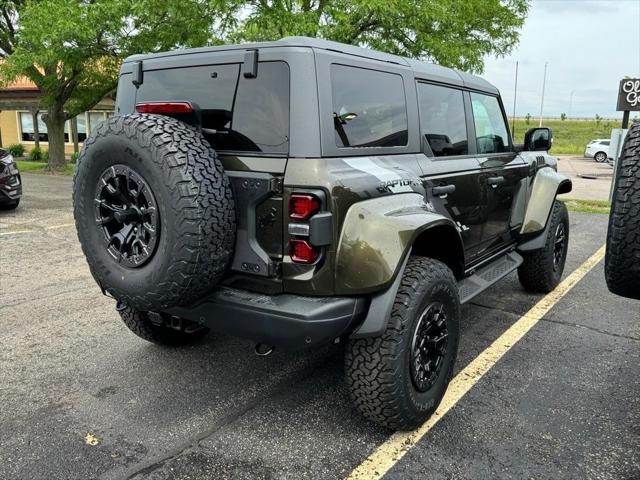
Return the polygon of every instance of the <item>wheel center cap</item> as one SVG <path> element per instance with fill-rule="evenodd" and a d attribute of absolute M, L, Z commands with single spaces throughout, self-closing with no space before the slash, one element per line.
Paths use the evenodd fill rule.
<path fill-rule="evenodd" d="M 114 217 L 118 222 L 123 223 L 129 223 L 140 218 L 140 213 L 134 208 L 130 208 L 125 210 L 121 210 L 114 212 Z"/>

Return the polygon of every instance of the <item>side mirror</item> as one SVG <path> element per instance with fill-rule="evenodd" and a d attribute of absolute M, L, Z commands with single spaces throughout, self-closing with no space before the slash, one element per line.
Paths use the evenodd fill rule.
<path fill-rule="evenodd" d="M 542 128 L 534 128 L 527 131 L 524 138 L 524 150 L 529 151 L 549 151 L 553 142 L 553 138 L 552 129 L 544 127 Z"/>

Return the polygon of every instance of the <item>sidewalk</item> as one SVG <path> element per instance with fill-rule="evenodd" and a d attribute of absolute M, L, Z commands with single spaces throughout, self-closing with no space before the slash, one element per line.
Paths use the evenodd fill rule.
<path fill-rule="evenodd" d="M 613 168 L 606 163 L 597 163 L 594 159 L 568 155 L 558 155 L 558 171 L 571 179 L 573 183 L 573 191 L 560 197 L 568 199 L 593 200 L 608 200 L 613 173 Z"/>

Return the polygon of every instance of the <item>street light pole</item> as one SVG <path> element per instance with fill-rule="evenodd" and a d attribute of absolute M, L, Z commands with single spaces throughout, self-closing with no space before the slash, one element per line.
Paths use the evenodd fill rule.
<path fill-rule="evenodd" d="M 519 63 L 520 62 L 516 61 L 515 76 L 514 97 L 513 105 L 512 126 L 512 138 L 515 138 L 515 126 L 516 106 L 517 91 L 518 77 L 518 69 Z"/>
<path fill-rule="evenodd" d="M 542 119 L 543 113 L 544 99 L 546 83 L 546 79 L 548 62 L 545 62 L 544 71 L 542 90 L 541 101 L 540 112 L 539 123 L 539 127 L 542 127 Z"/>
<path fill-rule="evenodd" d="M 572 106 L 572 102 L 573 96 L 575 92 L 575 88 L 574 90 L 572 90 L 570 94 L 570 98 L 568 114 L 568 118 L 571 118 Z"/>

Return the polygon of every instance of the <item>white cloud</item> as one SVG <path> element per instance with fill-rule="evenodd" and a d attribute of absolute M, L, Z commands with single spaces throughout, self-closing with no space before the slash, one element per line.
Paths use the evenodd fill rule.
<path fill-rule="evenodd" d="M 519 60 L 518 88 L 516 114 L 520 117 L 530 113 L 534 116 L 539 115 L 544 64 L 549 61 L 545 97 L 544 115 L 557 117 L 563 112 L 569 114 L 570 97 L 573 90 L 571 117 L 593 117 L 597 114 L 604 117 L 621 117 L 615 110 L 619 80 L 625 76 L 640 77 L 640 0 L 534 0 L 521 35 L 520 44 L 509 57 L 500 59 L 488 58 L 483 77 L 497 86 L 501 91 L 506 108 L 510 116 L 513 108 L 513 97 L 515 65 Z"/>

